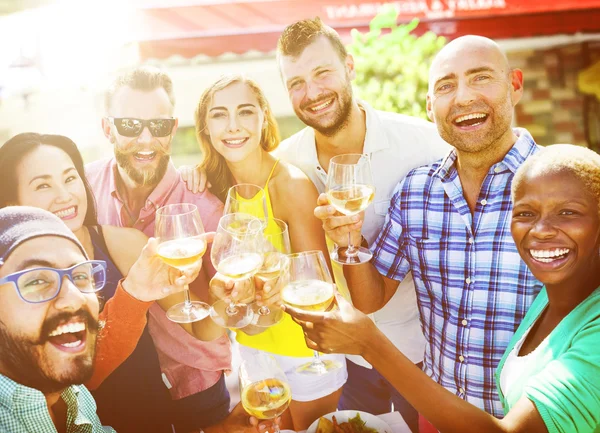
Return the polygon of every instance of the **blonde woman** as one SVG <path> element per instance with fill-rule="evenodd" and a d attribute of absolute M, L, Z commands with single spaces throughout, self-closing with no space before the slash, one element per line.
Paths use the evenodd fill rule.
<path fill-rule="evenodd" d="M 269 105 L 262 91 L 254 81 L 241 75 L 229 75 L 221 78 L 211 85 L 201 96 L 196 113 L 196 134 L 204 158 L 198 169 L 205 172 L 212 193 L 224 201 L 229 188 L 235 184 L 248 183 L 260 186 L 265 190 L 269 217 L 280 219 L 287 222 L 293 251 L 322 250 L 329 257 L 320 221 L 313 216 L 313 209 L 318 193 L 311 181 L 297 168 L 277 159 L 269 153 L 279 145 L 278 127 Z M 345 367 L 321 376 L 309 377 L 295 373 L 296 367 L 311 359 L 313 352 L 306 347 L 302 329 L 286 314 L 281 322 L 259 333 L 255 328 L 237 330 L 237 337 L 242 358 L 256 351 L 263 351 L 274 355 L 286 373 L 292 389 L 292 401 L 289 412 L 295 430 L 305 430 L 317 417 L 335 410 L 347 375 Z M 344 356 L 335 355 L 333 359 L 345 365 Z"/>

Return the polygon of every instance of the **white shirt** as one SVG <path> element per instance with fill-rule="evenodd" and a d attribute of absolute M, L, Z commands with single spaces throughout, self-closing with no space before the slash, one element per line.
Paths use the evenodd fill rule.
<path fill-rule="evenodd" d="M 515 382 L 521 378 L 523 372 L 527 365 L 536 360 L 534 355 L 543 344 L 539 344 L 531 353 L 521 356 L 518 355 L 528 335 L 537 321 L 531 324 L 531 326 L 522 336 L 518 342 L 514 345 L 513 349 L 509 354 L 504 362 L 503 367 L 500 373 L 500 386 L 502 393 L 506 396 Z M 544 342 L 549 338 L 547 336 Z"/>
<path fill-rule="evenodd" d="M 431 163 L 443 157 L 449 150 L 449 145 L 441 139 L 434 124 L 422 119 L 394 113 L 376 110 L 363 101 L 358 101 L 359 106 L 366 114 L 366 135 L 362 152 L 370 156 L 373 178 L 376 190 L 373 204 L 366 209 L 362 233 L 370 245 L 375 241 L 384 223 L 395 186 L 413 168 Z M 410 272 L 399 285 L 395 295 L 382 309 L 371 316 L 378 327 L 395 346 L 414 363 L 422 362 L 425 343 L 420 324 L 415 291 L 412 276 Z M 319 164 L 314 129 L 307 127 L 282 142 L 273 153 L 278 157 L 299 167 L 312 181 L 320 193 L 326 190 L 327 173 Z M 335 277 L 338 288 L 348 291 L 340 264 L 333 263 Z M 348 356 L 353 362 L 367 367 L 371 367 L 362 357 Z"/>

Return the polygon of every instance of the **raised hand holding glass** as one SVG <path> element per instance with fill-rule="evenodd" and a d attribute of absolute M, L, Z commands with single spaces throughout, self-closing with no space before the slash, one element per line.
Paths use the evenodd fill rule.
<path fill-rule="evenodd" d="M 279 276 L 284 265 L 287 255 L 291 253 L 291 245 L 288 227 L 284 221 L 275 218 L 271 218 L 267 220 L 266 228 L 264 232 L 263 251 L 264 260 L 262 266 L 254 277 L 262 282 L 262 288 L 266 284 L 270 285 L 271 290 L 275 289 L 276 281 Z M 283 311 L 277 307 L 263 305 L 256 310 L 256 315 L 253 325 L 261 327 L 266 327 L 271 326 L 279 322 L 283 317 Z"/>
<path fill-rule="evenodd" d="M 156 213 L 155 236 L 159 243 L 157 251 L 158 256 L 167 264 L 183 272 L 198 265 L 207 249 L 207 241 L 204 235 L 204 228 L 197 207 L 192 204 L 183 203 L 168 205 L 158 209 Z M 185 301 L 172 306 L 166 313 L 167 317 L 174 322 L 183 323 L 189 323 L 201 320 L 209 315 L 209 307 L 206 303 L 198 301 L 191 301 L 187 284 L 184 291 Z"/>
<path fill-rule="evenodd" d="M 287 257 L 278 282 L 281 292 L 283 303 L 297 309 L 308 311 L 326 311 L 333 303 L 335 295 L 335 287 L 324 256 L 321 251 L 316 250 L 292 254 Z M 321 360 L 319 353 L 315 350 L 313 362 L 298 366 L 297 372 L 307 374 L 324 374 L 328 371 L 341 368 L 340 364 L 329 360 L 325 361 Z"/>
<path fill-rule="evenodd" d="M 375 193 L 369 157 L 363 154 L 343 154 L 330 159 L 327 181 L 327 195 L 332 206 L 339 212 L 347 216 L 355 215 L 365 210 L 373 200 Z M 368 248 L 353 246 L 350 232 L 348 238 L 348 248 L 336 246 L 331 255 L 332 260 L 341 264 L 359 264 L 371 260 L 372 254 Z"/>
<path fill-rule="evenodd" d="M 220 219 L 211 250 L 211 260 L 218 273 L 231 280 L 240 281 L 250 278 L 259 270 L 263 262 L 263 256 L 261 252 L 261 245 L 264 225 L 260 220 L 250 215 L 241 213 L 226 214 Z M 246 304 L 232 300 L 228 303 L 223 300 L 216 301 L 210 309 L 211 318 L 219 325 L 230 328 L 240 328 L 246 326 L 251 322 L 253 315 L 252 309 Z"/>

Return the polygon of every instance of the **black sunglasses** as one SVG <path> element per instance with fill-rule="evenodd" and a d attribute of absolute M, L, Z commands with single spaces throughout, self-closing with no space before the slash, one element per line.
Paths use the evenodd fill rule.
<path fill-rule="evenodd" d="M 107 119 L 114 124 L 119 134 L 126 137 L 138 137 L 146 126 L 148 128 L 153 137 L 165 137 L 170 135 L 175 125 L 176 120 L 175 118 L 157 119 L 148 119 L 148 120 L 133 118 L 122 118 L 108 117 Z"/>

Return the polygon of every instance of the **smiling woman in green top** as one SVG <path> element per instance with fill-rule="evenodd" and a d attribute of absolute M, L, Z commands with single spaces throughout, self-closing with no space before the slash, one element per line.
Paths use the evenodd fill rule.
<path fill-rule="evenodd" d="M 360 354 L 394 385 L 414 407 L 442 432 L 600 433 L 600 156 L 588 149 L 570 145 L 554 145 L 540 151 L 528 159 L 517 171 L 512 186 L 514 208 L 512 215 L 511 231 L 519 253 L 532 272 L 545 286 L 532 305 L 513 338 L 499 366 L 496 376 L 506 415 L 501 421 L 456 396 L 436 383 L 419 370 L 385 338 L 365 315 L 356 310 L 342 298 L 338 296 L 339 311 L 321 314 L 305 313 L 286 307 L 287 311 L 304 326 L 309 347 L 324 351 Z"/>

